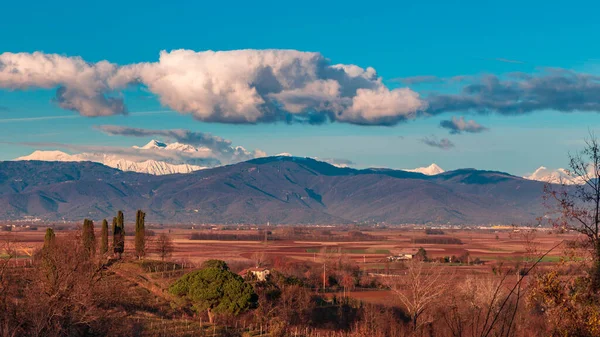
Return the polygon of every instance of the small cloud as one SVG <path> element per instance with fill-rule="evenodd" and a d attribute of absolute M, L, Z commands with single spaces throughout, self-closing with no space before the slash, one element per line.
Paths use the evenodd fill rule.
<path fill-rule="evenodd" d="M 454 143 L 452 142 L 447 138 L 438 139 L 438 138 L 434 136 L 429 136 L 431 137 L 427 137 L 420 139 L 421 142 L 429 146 L 434 147 L 445 150 L 448 150 L 454 147 L 455 147 Z"/>
<path fill-rule="evenodd" d="M 347 167 L 351 166 L 355 164 L 353 161 L 347 159 L 339 158 L 322 158 L 314 157 L 315 160 L 317 160 L 328 163 L 334 166 L 341 167 Z"/>
<path fill-rule="evenodd" d="M 483 126 L 472 120 L 465 121 L 464 117 L 457 118 L 453 116 L 451 120 L 442 120 L 440 123 L 440 127 L 444 128 L 449 129 L 451 134 L 461 134 L 462 132 L 473 133 L 478 133 L 489 130 L 489 129 Z"/>
<path fill-rule="evenodd" d="M 458 83 L 462 82 L 466 82 L 470 81 L 474 79 L 474 76 L 468 75 L 459 75 L 449 78 L 449 82 Z"/>
<path fill-rule="evenodd" d="M 524 64 L 525 62 L 517 60 L 515 60 L 504 58 L 494 58 L 493 60 L 500 62 L 507 63 L 520 64 Z"/>
<path fill-rule="evenodd" d="M 398 82 L 403 83 L 409 85 L 425 83 L 435 83 L 444 80 L 436 76 L 430 75 L 423 75 L 421 76 L 406 77 L 402 78 L 402 77 L 390 79 L 390 82 Z"/>

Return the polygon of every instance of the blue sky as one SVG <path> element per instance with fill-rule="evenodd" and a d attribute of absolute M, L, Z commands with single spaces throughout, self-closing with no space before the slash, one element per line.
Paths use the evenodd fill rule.
<path fill-rule="evenodd" d="M 36 52 L 80 57 L 89 62 L 105 60 L 121 65 L 157 61 L 161 50 L 187 49 L 192 50 L 283 49 L 318 52 L 335 64 L 353 64 L 364 68 L 373 67 L 389 89 L 407 86 L 393 79 L 427 75 L 442 78 L 457 76 L 491 74 L 502 77 L 510 73 L 540 74 L 546 68 L 560 68 L 592 75 L 600 75 L 600 24 L 596 17 L 600 4 L 591 2 L 527 1 L 486 2 L 482 1 L 358 2 L 308 1 L 293 3 L 279 1 L 210 3 L 185 1 L 104 1 L 93 4 L 65 1 L 59 5 L 38 1 L 25 4 L 5 3 L 0 28 L 5 33 L 0 44 L 0 52 Z M 473 111 L 452 111 L 416 118 L 390 126 L 368 126 L 336 122 L 317 125 L 274 123 L 242 124 L 200 121 L 162 105 L 155 94 L 137 86 L 120 92 L 131 114 L 102 117 L 82 117 L 53 103 L 56 88 L 0 89 L 0 143 L 0 160 L 7 160 L 30 153 L 38 147 L 18 144 L 28 142 L 123 146 L 141 145 L 151 139 L 106 135 L 92 127 L 105 124 L 154 129 L 186 129 L 220 136 L 248 149 L 260 149 L 269 154 L 288 152 L 297 155 L 351 160 L 359 167 L 375 166 L 379 167 L 408 168 L 436 163 L 446 169 L 469 167 L 500 170 L 523 176 L 542 165 L 554 168 L 565 167 L 567 152 L 579 149 L 588 129 L 600 132 L 600 115 L 596 112 L 563 112 L 542 109 L 520 114 L 503 115 L 495 112 L 480 114 Z M 477 133 L 450 134 L 438 125 L 453 116 L 472 119 L 490 130 Z M 407 85 L 425 99 L 431 92 L 458 93 L 463 83 L 443 83 Z M 449 149 L 430 147 L 422 142 L 423 137 L 448 138 L 455 146 Z"/>

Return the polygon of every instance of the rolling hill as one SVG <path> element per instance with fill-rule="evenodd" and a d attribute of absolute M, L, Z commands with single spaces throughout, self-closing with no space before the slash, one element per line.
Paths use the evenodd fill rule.
<path fill-rule="evenodd" d="M 150 222 L 239 223 L 282 223 L 295 224 L 369 222 L 402 223 L 460 223 L 475 224 L 531 222 L 544 213 L 542 197 L 544 183 L 525 179 L 500 172 L 465 169 L 450 171 L 430 176 L 421 173 L 387 169 L 357 169 L 337 167 L 314 159 L 284 156 L 261 158 L 235 164 L 183 174 L 154 175 L 122 171 L 93 162 L 0 161 L 0 218 L 15 219 L 28 215 L 48 220 L 79 220 L 85 217 L 96 219 L 111 217 L 120 209 L 129 212 L 144 208 Z"/>

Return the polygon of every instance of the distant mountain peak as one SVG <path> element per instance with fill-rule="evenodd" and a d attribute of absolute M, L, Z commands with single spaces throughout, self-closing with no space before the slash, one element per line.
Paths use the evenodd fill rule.
<path fill-rule="evenodd" d="M 33 160 L 42 161 L 80 161 L 75 158 L 71 155 L 61 151 L 56 150 L 52 151 L 48 151 L 36 150 L 29 155 L 20 157 L 15 159 L 21 161 Z"/>
<path fill-rule="evenodd" d="M 164 143 L 154 139 L 145 145 L 141 147 L 136 146 L 132 146 L 135 148 L 142 149 L 147 149 L 166 148 L 167 146 L 168 145 Z"/>
<path fill-rule="evenodd" d="M 445 172 L 445 170 L 444 170 L 436 164 L 432 162 L 432 164 L 426 167 L 421 167 L 413 169 L 405 169 L 404 171 L 421 173 L 427 175 L 435 175 L 440 174 Z"/>
<path fill-rule="evenodd" d="M 80 153 L 71 155 L 61 151 L 47 151 L 37 150 L 29 155 L 14 159 L 17 161 L 45 161 L 68 162 L 81 162 L 85 161 L 101 163 L 101 164 L 124 171 L 130 171 L 155 175 L 160 175 L 180 173 L 188 173 L 207 168 L 206 167 L 184 163 L 172 163 L 155 160 L 150 158 L 146 160 L 133 160 L 127 157 L 112 154 L 94 153 Z M 199 150 L 190 145 L 178 143 L 167 144 L 156 140 L 152 140 L 147 144 L 141 147 L 133 146 L 133 148 L 141 150 L 152 150 L 188 152 L 195 152 Z"/>
<path fill-rule="evenodd" d="M 573 185 L 581 183 L 575 177 L 571 176 L 567 170 L 563 168 L 554 169 L 550 169 L 544 166 L 540 166 L 539 168 L 534 171 L 531 175 L 525 176 L 522 178 L 533 180 L 556 184 L 560 184 Z"/>

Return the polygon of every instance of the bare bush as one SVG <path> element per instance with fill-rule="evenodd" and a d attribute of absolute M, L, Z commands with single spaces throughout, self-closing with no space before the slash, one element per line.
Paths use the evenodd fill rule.
<path fill-rule="evenodd" d="M 405 308 L 411 319 L 413 331 L 417 331 L 425 324 L 431 322 L 430 320 L 423 320 L 422 317 L 442 295 L 448 284 L 451 278 L 443 274 L 443 268 L 436 264 L 417 261 L 412 261 L 407 264 L 406 275 L 388 277 L 385 281 L 390 288 L 395 294 L 404 308 Z"/>

